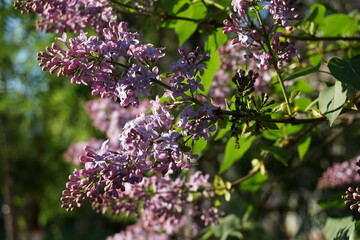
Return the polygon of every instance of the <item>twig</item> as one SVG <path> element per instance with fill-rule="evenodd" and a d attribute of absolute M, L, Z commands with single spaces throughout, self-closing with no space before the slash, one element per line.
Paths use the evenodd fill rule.
<path fill-rule="evenodd" d="M 258 171 L 250 171 L 248 174 L 243 177 L 236 180 L 232 182 L 231 181 L 231 186 L 233 187 L 241 183 L 255 175 Z"/>
<path fill-rule="evenodd" d="M 360 41 L 360 37 L 325 37 L 307 36 L 302 36 L 286 35 L 281 36 L 288 39 L 289 39 L 301 41 L 337 41 L 341 40 L 342 41 Z"/>

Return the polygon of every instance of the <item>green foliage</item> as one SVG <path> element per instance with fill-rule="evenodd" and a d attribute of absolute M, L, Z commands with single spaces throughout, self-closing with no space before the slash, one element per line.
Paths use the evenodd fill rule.
<path fill-rule="evenodd" d="M 339 81 L 336 81 L 334 86 L 331 86 L 324 89 L 320 92 L 319 97 L 319 108 L 322 113 L 328 118 L 330 125 L 331 126 L 334 122 L 340 113 L 346 100 L 347 94 L 346 96 L 347 90 L 344 84 Z"/>
<path fill-rule="evenodd" d="M 242 191 L 255 192 L 262 188 L 264 184 L 265 183 L 267 182 L 269 178 L 268 175 L 258 172 L 252 177 L 246 180 L 240 184 L 240 188 Z"/>
<path fill-rule="evenodd" d="M 311 67 L 307 67 L 309 68 L 302 69 L 284 78 L 284 80 L 290 80 L 307 75 L 308 74 L 313 73 L 318 71 L 320 67 L 320 64 L 315 65 L 317 66 Z"/>
<path fill-rule="evenodd" d="M 349 217 L 339 218 L 328 218 L 325 225 L 323 230 L 325 235 L 326 239 L 343 240 L 353 240 L 357 239 L 353 237 L 355 237 L 354 231 L 355 229 L 355 224 L 350 215 Z"/>
<path fill-rule="evenodd" d="M 333 58 L 329 61 L 328 66 L 329 69 L 331 73 L 336 79 L 357 89 L 360 90 L 360 56 L 356 56 L 348 60 L 342 60 L 338 58 Z"/>
<path fill-rule="evenodd" d="M 202 1 L 196 1 L 193 3 L 189 0 L 181 0 L 172 6 L 171 12 L 176 14 L 179 19 L 170 20 L 166 22 L 164 26 L 169 28 L 173 28 L 178 36 L 179 46 L 182 46 L 185 42 L 187 40 L 191 37 L 196 30 L 198 26 L 198 22 L 194 21 L 183 20 L 180 18 L 185 18 L 197 20 L 201 20 L 206 16 L 207 12 L 206 6 L 204 5 Z"/>
<path fill-rule="evenodd" d="M 240 220 L 236 215 L 230 214 L 225 217 L 219 219 L 219 224 L 215 226 L 210 228 L 207 232 L 200 240 L 207 240 L 212 238 L 209 238 L 213 236 L 217 239 L 222 240 L 227 240 L 244 239 L 244 237 L 237 229 L 240 223 Z"/>
<path fill-rule="evenodd" d="M 308 151 L 311 143 L 311 136 L 309 135 L 308 135 L 304 136 L 304 137 L 300 139 L 299 144 L 297 146 L 299 157 L 301 161 L 302 159 L 303 161 L 304 157 Z"/>
<path fill-rule="evenodd" d="M 269 153 L 275 157 L 275 159 L 276 159 L 286 166 L 288 166 L 288 161 L 289 161 L 291 157 L 291 153 L 285 149 L 281 148 L 282 147 L 268 145 L 264 144 L 262 144 L 261 147 L 261 149 L 268 151 Z"/>
<path fill-rule="evenodd" d="M 210 59 L 207 63 L 207 69 L 202 77 L 202 82 L 205 89 L 204 94 L 207 94 L 211 86 L 212 81 L 215 74 L 218 70 L 220 65 L 220 59 L 217 49 L 226 43 L 227 39 L 226 35 L 223 34 L 221 29 L 219 28 L 218 28 L 211 34 L 209 36 L 205 46 L 205 51 L 207 51 L 210 55 Z"/>
<path fill-rule="evenodd" d="M 236 142 L 235 144 L 234 138 L 230 138 L 227 143 L 225 148 L 224 159 L 223 163 L 221 165 L 219 170 L 219 174 L 221 174 L 229 168 L 246 153 L 247 150 L 251 147 L 252 143 L 256 138 L 255 136 L 252 136 L 248 137 L 243 137 L 239 139 L 240 148 L 235 148 Z"/>
<path fill-rule="evenodd" d="M 322 30 L 324 36 L 330 36 L 328 37 L 337 36 L 353 36 L 358 30 L 358 24 L 357 20 L 347 15 L 343 14 L 333 14 L 331 15 L 330 15 L 324 19 L 323 25 L 320 26 L 320 30 Z"/>

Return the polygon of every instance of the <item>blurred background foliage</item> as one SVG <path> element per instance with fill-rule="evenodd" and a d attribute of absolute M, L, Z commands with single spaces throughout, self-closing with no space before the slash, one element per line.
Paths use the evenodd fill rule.
<path fill-rule="evenodd" d="M 70 144 L 96 137 L 103 138 L 102 133 L 95 129 L 84 109 L 85 102 L 92 98 L 87 87 L 69 84 L 69 79 L 61 79 L 43 72 L 37 65 L 36 54 L 52 43 L 55 36 L 34 30 L 36 14 L 21 15 L 19 11 L 13 9 L 12 1 L 0 0 L 0 177 L 1 195 L 0 239 L 5 239 L 5 232 L 12 233 L 14 239 L 31 239 L 40 236 L 46 239 L 102 239 L 120 230 L 135 219 L 104 216 L 94 213 L 89 206 L 69 213 L 60 207 L 60 197 L 68 176 L 74 166 L 64 160 L 63 154 Z M 260 174 L 242 183 L 232 194 L 232 201 L 223 203 L 222 208 L 230 215 L 220 220 L 220 225 L 208 230 L 203 239 L 239 239 L 239 223 L 243 234 L 248 233 L 248 239 L 271 239 L 276 236 L 284 240 L 289 234 L 286 229 L 294 229 L 296 238 L 305 240 L 311 230 L 315 236 L 322 236 L 319 232 L 327 217 L 350 215 L 339 198 L 344 190 L 320 193 L 315 191 L 317 181 L 323 171 L 333 163 L 351 159 L 358 150 L 360 133 L 360 124 L 358 120 L 337 125 L 330 129 L 326 123 L 320 125 L 317 131 L 312 131 L 309 149 L 311 149 L 303 160 L 293 156 L 288 163 L 293 167 L 287 168 L 277 160 L 268 165 L 268 172 L 273 181 L 267 181 L 268 177 Z M 141 29 L 146 42 L 150 42 L 157 46 L 166 46 L 167 57 L 162 64 L 167 67 L 172 58 L 176 58 L 176 53 L 180 40 L 175 33 L 182 35 L 184 30 L 174 22 L 168 22 L 164 29 L 159 19 L 124 13 L 123 18 L 132 23 L 133 29 Z M 204 152 L 199 161 L 200 168 L 215 175 L 221 166 L 222 158 L 213 159 L 212 151 L 223 152 L 227 146 L 227 139 L 219 138 L 210 143 L 214 147 Z M 328 13 L 343 12 L 352 14 L 358 21 L 360 14 L 352 8 L 355 1 L 316 1 L 325 5 Z M 185 44 L 192 48 L 199 43 L 205 45 L 206 38 L 215 31 L 211 26 L 204 24 L 191 34 L 190 38 Z M 229 168 L 223 171 L 228 180 L 234 180 L 248 172 L 251 168 L 249 161 L 238 161 Z M 268 142 L 272 144 L 278 137 L 270 131 L 254 142 Z M 283 130 L 287 135 L 307 131 L 306 127 L 288 126 Z M 258 154 L 257 144 L 252 144 L 251 148 L 243 155 L 243 159 L 251 159 Z M 221 22 L 227 14 L 213 15 L 209 7 L 207 20 Z M 161 0 L 164 10 L 172 8 L 171 1 Z M 293 154 L 297 154 L 298 150 L 296 143 L 287 150 Z M 330 228 L 339 222 L 329 222 L 326 226 Z M 293 85 L 294 89 L 309 86 Z M 307 1 L 308 8 L 314 1 Z M 153 31 L 153 26 L 157 26 L 158 31 Z M 265 232 L 274 234 L 265 236 Z M 225 0 L 218 2 L 231 3 Z M 217 49 L 206 49 L 211 52 Z"/>
<path fill-rule="evenodd" d="M 102 239 L 114 232 L 114 222 L 110 223 L 108 218 L 96 215 L 93 211 L 89 211 L 90 207 L 82 209 L 74 213 L 69 213 L 60 207 L 60 197 L 68 176 L 74 167 L 64 160 L 63 154 L 70 144 L 86 140 L 93 136 L 98 136 L 102 134 L 94 128 L 84 108 L 85 102 L 91 97 L 86 87 L 69 84 L 67 79 L 60 79 L 43 72 L 37 65 L 36 54 L 50 44 L 56 36 L 36 31 L 34 26 L 35 16 L 30 14 L 21 15 L 20 11 L 14 10 L 12 1 L 1 0 L 0 5 L 0 162 L 1 207 L 0 228 L 0 239 L 5 239 L 5 232 L 13 235 L 12 239 L 57 239 Z"/>

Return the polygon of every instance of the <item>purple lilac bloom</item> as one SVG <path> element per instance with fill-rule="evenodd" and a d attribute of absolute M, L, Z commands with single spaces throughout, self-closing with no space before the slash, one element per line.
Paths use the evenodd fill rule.
<path fill-rule="evenodd" d="M 169 240 L 171 239 L 167 234 L 163 233 L 159 233 L 152 231 L 150 231 L 142 226 L 141 222 L 133 225 L 129 226 L 123 231 L 112 236 L 106 238 L 106 240 L 147 240 L 151 239 L 162 240 Z"/>
<path fill-rule="evenodd" d="M 150 103 L 147 99 L 141 102 L 138 108 L 130 106 L 126 108 L 122 107 L 118 104 L 108 99 L 100 99 L 89 100 L 86 105 L 86 109 L 93 121 L 93 125 L 100 130 L 105 133 L 108 140 L 108 145 L 110 149 L 114 150 L 118 150 L 119 146 L 119 136 L 125 124 L 129 121 L 134 119 L 142 113 L 144 113 L 150 109 Z M 88 146 L 96 151 L 100 150 L 102 143 L 105 141 L 93 138 L 86 142 L 81 142 L 71 145 L 67 150 L 64 156 L 68 161 L 74 163 L 72 164 L 80 165 L 79 155 L 80 156 L 85 154 L 85 147 Z"/>
<path fill-rule="evenodd" d="M 180 177 L 173 179 L 167 174 L 162 177 L 155 175 L 151 177 L 144 177 L 137 184 L 123 183 L 122 187 L 114 189 L 110 195 L 105 186 L 104 193 L 95 182 L 85 178 L 78 182 L 85 185 L 79 186 L 70 181 L 67 185 L 69 188 L 63 191 L 63 206 L 70 210 L 76 206 L 80 207 L 85 197 L 90 200 L 94 209 L 104 214 L 108 212 L 115 214 L 125 213 L 127 215 L 134 214 L 139 217 L 143 228 L 150 232 L 172 234 L 178 231 L 180 227 L 186 223 L 185 218 L 186 215 L 196 217 L 201 220 L 203 226 L 207 226 L 217 221 L 218 215 L 218 210 L 209 203 L 209 198 L 214 195 L 212 185 L 209 181 L 209 175 L 205 175 L 198 171 L 194 174 L 186 181 Z M 86 191 L 86 195 L 79 196 L 79 191 Z M 84 187 L 74 192 L 78 187 Z M 74 173 L 71 178 L 75 177 Z M 106 174 L 104 171 L 100 173 Z"/>
<path fill-rule="evenodd" d="M 173 179 L 168 174 L 163 177 L 154 176 L 145 178 L 139 183 L 135 185 L 126 184 L 124 191 L 118 190 L 118 194 L 116 198 L 100 194 L 103 200 L 101 203 L 97 202 L 93 202 L 93 207 L 103 214 L 109 211 L 115 214 L 125 213 L 128 214 L 134 214 L 140 218 L 139 222 L 143 228 L 150 232 L 160 233 L 164 232 L 169 235 L 173 234 L 186 224 L 186 216 L 196 217 L 200 219 L 204 227 L 217 222 L 218 210 L 210 205 L 209 198 L 214 195 L 212 190 L 212 185 L 209 181 L 209 175 L 204 175 L 198 170 L 186 181 L 180 177 Z"/>
<path fill-rule="evenodd" d="M 65 48 L 60 47 L 57 43 L 53 43 L 51 47 L 46 48 L 47 52 L 41 52 L 37 55 L 43 70 L 48 70 L 53 74 L 57 71 L 57 76 L 66 76 L 71 78 L 71 83 L 83 84 L 88 85 L 92 88 L 92 95 L 100 94 L 103 98 L 108 98 L 120 101 L 120 106 L 126 106 L 130 104 L 134 106 L 139 106 L 139 94 L 149 95 L 149 90 L 151 79 L 159 79 L 157 67 L 154 67 L 156 61 L 164 55 L 161 48 L 155 48 L 150 44 L 142 45 L 138 39 L 138 33 L 127 32 L 127 25 L 124 21 L 118 25 L 114 22 L 110 22 L 109 27 L 103 30 L 104 39 L 100 40 L 99 37 L 94 36 L 88 37 L 86 33 L 82 33 L 77 37 L 67 40 L 65 32 L 61 38 L 57 38 L 58 41 L 64 44 Z"/>
<path fill-rule="evenodd" d="M 272 62 L 276 63 L 278 67 L 282 67 L 284 63 L 291 62 L 293 57 L 300 57 L 297 50 L 292 42 L 284 41 L 280 41 L 279 37 L 284 34 L 276 32 L 276 27 L 285 29 L 289 31 L 293 28 L 289 25 L 291 20 L 301 20 L 301 15 L 297 13 L 302 4 L 300 3 L 296 3 L 296 0 L 284 0 L 262 1 L 269 3 L 265 5 L 264 9 L 269 9 L 270 15 L 272 17 L 275 28 L 271 25 L 260 26 L 251 22 L 251 18 L 247 17 L 245 10 L 251 11 L 254 5 L 257 5 L 260 1 L 233 0 L 232 3 L 234 11 L 238 13 L 238 16 L 232 13 L 230 15 L 230 19 L 225 19 L 224 24 L 223 33 L 236 33 L 238 37 L 232 40 L 233 43 L 241 43 L 248 53 L 246 57 L 254 60 L 259 68 L 266 70 L 270 68 Z M 262 46 L 270 45 L 271 49 L 271 55 L 269 52 L 265 52 Z M 268 37 L 270 39 L 264 39 L 264 37 Z"/>
<path fill-rule="evenodd" d="M 240 16 L 245 18 L 246 14 L 245 12 L 246 8 L 250 7 L 250 6 L 255 3 L 256 5 L 258 1 L 256 0 L 232 0 L 231 4 L 233 7 L 234 11 L 238 13 Z"/>
<path fill-rule="evenodd" d="M 183 48 L 179 49 L 179 53 L 181 57 L 178 61 L 171 64 L 170 68 L 170 72 L 174 73 L 170 80 L 170 84 L 172 91 L 173 97 L 178 97 L 180 96 L 185 99 L 188 98 L 186 92 L 190 90 L 190 94 L 193 94 L 197 92 L 197 90 L 204 91 L 204 88 L 198 75 L 203 75 L 205 67 L 204 63 L 210 59 L 208 54 L 200 55 L 201 48 L 197 47 L 194 52 L 187 53 Z"/>
<path fill-rule="evenodd" d="M 281 26 L 290 31 L 293 28 L 287 23 L 292 20 L 301 20 L 302 16 L 298 12 L 299 10 L 303 4 L 298 2 L 295 0 L 271 0 L 269 4 L 264 7 L 264 9 L 269 9 L 272 16 L 275 22 L 275 23 L 279 22 Z"/>
<path fill-rule="evenodd" d="M 355 187 L 348 187 L 347 191 L 345 193 L 342 197 L 347 205 L 349 205 L 350 210 L 356 211 L 360 212 L 360 189 L 359 187 L 353 188 Z M 360 169 L 357 169 L 357 173 L 355 173 L 355 166 L 360 167 L 360 156 L 358 156 L 351 160 L 351 167 L 354 167 L 352 170 L 353 170 L 352 174 L 354 174 L 350 177 L 347 173 L 343 175 L 344 180 L 345 178 L 346 184 L 350 184 L 354 185 L 355 184 L 359 184 L 359 181 Z M 352 180 L 350 183 L 350 179 Z"/>
<path fill-rule="evenodd" d="M 65 158 L 70 162 L 76 165 L 80 165 L 80 161 L 79 156 L 84 155 L 85 153 L 85 147 L 88 146 L 97 151 L 100 150 L 101 146 L 104 141 L 105 140 L 101 140 L 93 138 L 86 142 L 79 142 L 72 145 L 68 148 L 64 155 Z"/>
<path fill-rule="evenodd" d="M 183 136 L 192 136 L 193 140 L 198 140 L 199 138 L 203 138 L 207 141 L 209 141 L 211 137 L 210 133 L 216 130 L 215 124 L 217 120 L 217 116 L 213 112 L 218 108 L 207 103 L 203 103 L 205 104 L 197 110 L 194 109 L 193 104 L 184 109 L 179 115 L 180 119 L 177 124 L 181 129 L 182 127 L 182 132 Z"/>
<path fill-rule="evenodd" d="M 103 28 L 107 26 L 108 22 L 116 20 L 116 14 L 108 0 L 45 0 L 17 0 L 14 4 L 16 8 L 19 8 L 26 12 L 30 12 L 34 11 L 40 15 L 41 19 L 37 21 L 37 30 L 46 30 L 46 32 L 53 32 L 57 33 L 70 32 L 78 33 L 83 32 L 85 28 L 90 27 L 99 33 L 100 33 Z"/>
<path fill-rule="evenodd" d="M 341 163 L 335 163 L 325 171 L 319 180 L 317 184 L 317 188 L 322 190 L 323 189 L 328 189 L 346 186 L 358 184 L 360 183 L 360 176 L 357 172 L 357 162 L 360 158 L 360 157 L 358 157 L 347 161 L 345 161 Z"/>
<path fill-rule="evenodd" d="M 139 115 L 146 112 L 150 109 L 150 103 L 147 99 L 142 101 L 137 108 L 130 106 L 126 108 L 122 107 L 117 103 L 108 99 L 95 99 L 87 102 L 86 109 L 88 113 L 93 121 L 93 125 L 101 131 L 106 133 L 106 136 L 109 140 L 109 145 L 112 150 L 118 149 L 119 141 L 119 134 L 121 133 L 122 129 L 127 122 L 134 119 Z"/>
<path fill-rule="evenodd" d="M 174 118 L 165 104 L 160 103 L 158 101 L 151 101 L 152 109 L 152 114 L 141 114 L 136 118 L 126 123 L 122 131 L 119 136 L 119 143 L 118 148 L 114 151 L 108 149 L 108 142 L 104 143 L 100 151 L 97 152 L 89 147 L 85 147 L 85 154 L 80 157 L 80 162 L 84 165 L 84 169 L 75 169 L 73 174 L 69 176 L 70 182 L 67 184 L 63 199 L 64 207 L 70 210 L 81 204 L 85 196 L 93 196 L 93 191 L 98 192 L 101 188 L 107 196 L 118 196 L 117 189 L 124 190 L 124 183 L 135 184 L 141 182 L 145 173 L 150 172 L 158 173 L 165 175 L 169 170 L 176 173 L 193 165 L 189 160 L 198 157 L 190 152 L 183 152 L 177 140 L 180 138 L 180 134 L 173 130 L 171 130 Z M 94 200 L 98 199 L 94 197 L 90 199 Z"/>
<path fill-rule="evenodd" d="M 242 46 L 247 47 L 251 46 L 259 48 L 261 47 L 262 40 L 261 38 L 263 35 L 263 29 L 254 27 L 253 25 L 246 16 L 242 16 L 238 17 L 234 14 L 232 13 L 229 15 L 230 19 L 225 19 L 224 22 L 225 27 L 224 25 L 223 31 L 225 34 L 230 33 L 235 33 L 239 36 L 231 41 L 234 43 L 241 43 Z"/>

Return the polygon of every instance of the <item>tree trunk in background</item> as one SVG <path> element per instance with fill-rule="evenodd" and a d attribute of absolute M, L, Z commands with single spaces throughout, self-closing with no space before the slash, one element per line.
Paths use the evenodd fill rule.
<path fill-rule="evenodd" d="M 7 147 L 7 135 L 6 116 L 0 114 L 0 143 L 2 148 L 0 152 L 1 152 L 0 159 L 2 166 L 2 182 L 3 204 L 1 207 L 2 214 L 4 215 L 5 228 L 6 240 L 18 240 L 18 232 L 13 202 L 13 181 L 11 171 L 11 158 L 9 149 Z M 0 85 L 2 89 L 0 89 L 0 101 L 1 97 L 6 95 L 6 77 L 4 72 L 1 73 Z"/>

